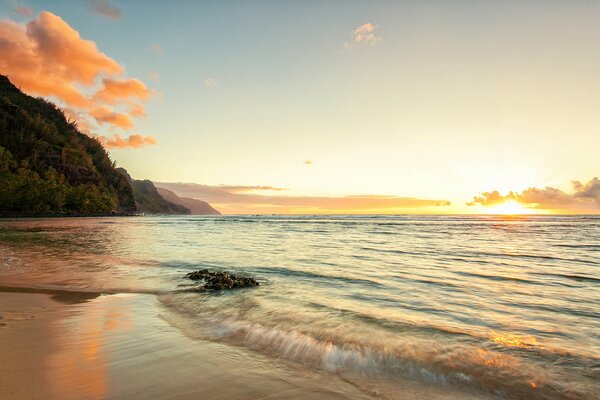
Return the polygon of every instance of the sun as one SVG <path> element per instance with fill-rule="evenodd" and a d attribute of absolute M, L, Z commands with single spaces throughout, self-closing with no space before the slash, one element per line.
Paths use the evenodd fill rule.
<path fill-rule="evenodd" d="M 492 207 L 489 207 L 486 211 L 487 213 L 492 214 L 508 215 L 531 214 L 535 211 L 523 205 L 514 200 L 508 200 L 500 204 Z"/>

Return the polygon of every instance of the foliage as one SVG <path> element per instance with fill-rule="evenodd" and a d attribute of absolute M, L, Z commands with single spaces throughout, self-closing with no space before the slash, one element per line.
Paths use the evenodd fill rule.
<path fill-rule="evenodd" d="M 125 176 L 119 173 L 100 142 L 78 131 L 75 123 L 66 119 L 62 111 L 52 103 L 40 98 L 33 98 L 21 92 L 4 76 L 0 75 L 0 215 L 81 214 L 91 215 L 113 213 L 131 213 L 137 210 L 130 185 Z"/>

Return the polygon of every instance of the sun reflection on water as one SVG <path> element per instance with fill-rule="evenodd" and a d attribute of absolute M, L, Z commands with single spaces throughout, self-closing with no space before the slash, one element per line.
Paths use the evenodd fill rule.
<path fill-rule="evenodd" d="M 490 333 L 489 339 L 494 342 L 505 346 L 525 348 L 534 347 L 539 347 L 538 343 L 536 338 L 532 336 L 525 336 L 512 333 L 500 332 L 496 332 L 494 331 Z"/>

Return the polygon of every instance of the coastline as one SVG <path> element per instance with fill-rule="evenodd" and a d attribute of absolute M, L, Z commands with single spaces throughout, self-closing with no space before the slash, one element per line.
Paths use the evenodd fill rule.
<path fill-rule="evenodd" d="M 560 400 L 595 398 L 595 349 L 593 295 L 597 267 L 592 253 L 599 247 L 579 233 L 597 229 L 597 219 L 561 218 L 559 231 L 547 231 L 557 220 L 539 217 L 529 221 L 497 220 L 397 218 L 380 217 L 376 219 L 230 218 L 225 222 L 204 218 L 174 218 L 14 220 L 0 224 L 0 383 L 9 398 L 238 398 L 331 398 L 438 399 L 546 398 Z M 200 268 L 247 274 L 260 280 L 260 288 L 218 293 L 194 293 L 185 275 Z M 545 307 L 544 298 L 556 299 L 558 307 Z M 513 245 L 519 247 L 519 253 L 505 251 Z M 450 230 L 457 239 L 447 242 Z M 463 239 L 477 236 L 477 243 Z M 582 299 L 575 305 L 570 298 Z"/>
<path fill-rule="evenodd" d="M 114 217 L 126 217 L 143 216 L 146 214 L 140 213 L 117 212 L 111 213 L 70 213 L 52 212 L 47 213 L 0 213 L 0 219 L 20 219 L 43 218 L 77 218 Z"/>
<path fill-rule="evenodd" d="M 347 398 L 364 399 L 372 397 L 355 386 L 335 376 L 307 370 L 298 366 L 265 362 L 264 356 L 220 343 L 198 341 L 186 337 L 162 318 L 160 307 L 153 295 L 131 294 L 104 295 L 97 293 L 75 292 L 7 287 L 0 287 L 0 383 L 4 397 L 12 399 L 88 399 L 123 398 L 134 399 L 159 398 L 182 399 L 200 398 L 223 399 L 287 398 L 294 399 L 312 398 L 335 399 Z"/>
<path fill-rule="evenodd" d="M 0 286 L 0 385 L 4 397 L 16 400 L 124 399 L 166 398 L 171 399 L 315 399 L 393 399 L 408 400 L 431 398 L 450 400 L 467 399 L 474 400 L 488 398 L 443 386 L 425 385 L 416 381 L 358 383 L 338 374 L 312 369 L 300 364 L 272 358 L 249 349 L 217 341 L 205 341 L 186 335 L 179 329 L 154 294 L 116 294 Z"/>

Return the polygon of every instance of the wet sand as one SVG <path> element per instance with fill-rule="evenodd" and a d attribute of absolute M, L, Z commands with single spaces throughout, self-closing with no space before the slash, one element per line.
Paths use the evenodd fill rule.
<path fill-rule="evenodd" d="M 153 294 L 103 294 L 0 286 L 0 389 L 0 398 L 13 399 L 213 399 L 419 399 L 478 399 L 482 397 L 453 389 L 414 381 L 372 382 L 347 379 L 340 375 L 310 368 L 300 364 L 266 356 L 246 348 L 220 342 L 205 341 L 185 334 L 173 324 L 173 317 Z"/>
<path fill-rule="evenodd" d="M 194 398 L 227 399 L 320 398 L 328 399 L 351 398 L 373 398 L 371 394 L 333 375 L 308 370 L 298 366 L 271 362 L 259 354 L 222 344 L 189 339 L 161 318 L 161 309 L 152 295 L 125 294 L 110 295 L 10 288 L 0 288 L 0 383 L 3 399 L 142 399 L 153 398 L 190 399 Z"/>

